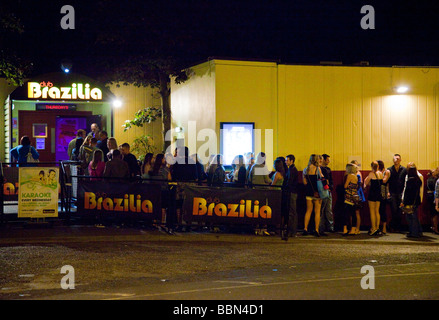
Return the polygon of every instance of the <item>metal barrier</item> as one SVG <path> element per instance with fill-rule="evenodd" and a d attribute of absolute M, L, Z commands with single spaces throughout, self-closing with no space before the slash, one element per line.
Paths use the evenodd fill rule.
<path fill-rule="evenodd" d="M 128 178 L 118 178 L 115 184 L 113 178 L 98 178 L 84 175 L 78 161 L 63 161 L 59 162 L 42 162 L 31 165 L 39 167 L 59 166 L 59 213 L 58 220 L 68 224 L 72 222 L 102 224 L 131 222 L 135 221 L 173 229 L 181 227 L 228 224 L 253 225 L 267 222 L 267 214 L 277 225 L 280 215 L 280 208 L 273 212 L 269 210 L 265 202 L 274 201 L 269 199 L 273 194 L 269 197 L 258 192 L 267 193 L 275 189 L 279 192 L 280 188 L 275 186 L 259 185 L 251 186 L 225 182 L 220 186 L 210 186 L 207 182 L 189 181 L 172 181 L 156 179 Z M 109 194 L 123 190 L 132 190 L 126 193 L 132 196 L 122 200 L 138 210 L 137 204 L 140 200 L 140 207 L 147 199 L 142 199 L 147 195 L 160 193 L 160 197 L 155 197 L 154 210 L 154 215 L 140 214 L 117 211 L 113 214 L 107 210 L 94 211 L 84 207 L 84 187 L 88 187 L 90 193 L 100 194 L 105 193 Z M 1 224 L 7 220 L 11 222 L 10 215 L 5 220 L 4 205 L 18 204 L 18 173 L 19 167 L 11 163 L 4 163 L 2 167 L 2 175 L 6 179 L 1 179 L 0 204 Z M 200 200 L 200 210 L 195 212 L 195 216 L 188 215 L 190 204 L 186 198 L 185 188 L 192 191 L 191 196 Z M 113 199 L 100 197 L 98 201 L 110 203 Z M 236 198 L 235 194 L 242 194 L 242 199 Z M 194 193 L 200 192 L 200 197 L 195 197 Z M 260 200 L 256 199 L 255 195 L 261 195 Z M 216 195 L 212 196 L 206 196 L 209 192 Z M 226 199 L 230 199 L 231 203 L 226 203 Z M 132 195 L 137 191 L 144 192 Z"/>

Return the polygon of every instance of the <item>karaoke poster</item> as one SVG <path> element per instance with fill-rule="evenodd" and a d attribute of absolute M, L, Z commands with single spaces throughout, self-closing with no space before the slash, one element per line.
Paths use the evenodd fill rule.
<path fill-rule="evenodd" d="M 21 167 L 19 170 L 19 188 L 18 211 L 18 218 L 35 218 L 58 217 L 59 179 L 59 168 L 55 167 Z"/>

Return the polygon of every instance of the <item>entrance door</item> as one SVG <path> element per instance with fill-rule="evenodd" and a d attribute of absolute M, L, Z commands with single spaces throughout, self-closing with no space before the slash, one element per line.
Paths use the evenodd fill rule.
<path fill-rule="evenodd" d="M 86 130 L 87 121 L 87 117 L 71 117 L 58 116 L 56 119 L 55 135 L 56 145 L 56 161 L 69 160 L 68 148 L 69 142 L 75 138 L 78 130 L 82 129 Z"/>
<path fill-rule="evenodd" d="M 44 112 L 33 112 L 19 111 L 19 137 L 17 137 L 18 145 L 22 136 L 26 135 L 30 138 L 32 146 L 36 148 L 40 156 L 39 158 L 40 162 L 48 162 L 55 161 L 54 155 L 54 151 L 55 144 L 51 144 L 53 134 L 51 128 L 55 128 L 55 117 L 50 117 Z"/>
<path fill-rule="evenodd" d="M 67 125 L 68 121 L 59 121 L 58 126 L 61 130 L 57 133 L 57 118 L 63 119 L 72 118 L 84 119 L 84 122 L 78 121 L 78 126 L 88 132 L 90 128 L 86 128 L 87 117 L 92 115 L 92 113 L 87 111 L 45 111 L 41 110 L 35 111 L 28 111 L 20 110 L 18 122 L 19 130 L 19 137 L 16 137 L 18 142 L 23 135 L 29 136 L 32 146 L 36 148 L 40 155 L 40 162 L 53 162 L 63 160 L 62 158 L 68 159 L 66 148 L 65 150 L 65 154 L 61 155 L 63 149 L 58 147 L 58 143 L 65 144 L 68 139 L 68 136 L 71 137 L 71 128 L 66 129 L 69 125 Z M 65 135 L 62 139 L 58 136 L 62 134 Z M 76 130 L 73 137 L 76 136 Z M 62 130 L 66 128 L 65 132 Z"/>

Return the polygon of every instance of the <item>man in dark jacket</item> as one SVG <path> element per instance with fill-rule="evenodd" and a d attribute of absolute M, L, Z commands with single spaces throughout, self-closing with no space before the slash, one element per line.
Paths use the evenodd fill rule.
<path fill-rule="evenodd" d="M 97 145 L 98 148 L 102 150 L 104 157 L 104 161 L 107 162 L 108 160 L 108 159 L 107 155 L 109 151 L 107 143 L 108 143 L 108 134 L 106 131 L 102 130 L 99 134 L 99 139 Z"/>
<path fill-rule="evenodd" d="M 128 178 L 130 177 L 130 173 L 128 165 L 125 161 L 122 160 L 122 156 L 119 150 L 115 149 L 116 150 L 112 150 L 112 159 L 105 164 L 105 167 L 103 175 L 104 177 L 119 178 Z M 112 182 L 123 182 L 128 180 L 126 179 L 109 179 L 111 183 Z"/>
<path fill-rule="evenodd" d="M 127 143 L 122 143 L 121 148 L 123 159 L 127 163 L 130 170 L 130 177 L 135 177 L 140 175 L 140 167 L 138 163 L 137 158 L 131 153 L 130 152 L 130 145 Z"/>
<path fill-rule="evenodd" d="M 289 193 L 288 214 L 288 225 L 287 230 L 288 236 L 296 237 L 298 219 L 296 201 L 297 203 L 298 179 L 298 171 L 295 165 L 295 156 L 291 154 L 286 156 L 286 163 L 288 167 L 285 182 L 284 181 L 286 191 Z"/>
<path fill-rule="evenodd" d="M 393 161 L 394 165 L 388 169 L 390 172 L 390 177 L 388 181 L 390 197 L 391 213 L 391 217 L 390 228 L 392 232 L 401 232 L 401 218 L 402 214 L 401 211 L 400 206 L 402 199 L 402 195 L 404 188 L 405 180 L 407 173 L 407 169 L 400 165 L 401 161 L 401 156 L 398 154 L 394 154 Z"/>

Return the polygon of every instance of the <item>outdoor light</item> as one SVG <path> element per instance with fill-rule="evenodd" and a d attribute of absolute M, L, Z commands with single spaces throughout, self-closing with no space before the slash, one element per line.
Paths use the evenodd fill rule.
<path fill-rule="evenodd" d="M 120 108 L 122 105 L 122 101 L 117 99 L 113 101 L 113 106 L 116 108 Z"/>
<path fill-rule="evenodd" d="M 405 93 L 410 89 L 406 86 L 398 86 L 400 87 L 396 87 L 395 90 L 397 93 L 401 94 Z"/>
<path fill-rule="evenodd" d="M 61 70 L 66 73 L 69 73 L 72 67 L 72 63 L 69 59 L 65 59 L 61 61 Z"/>

